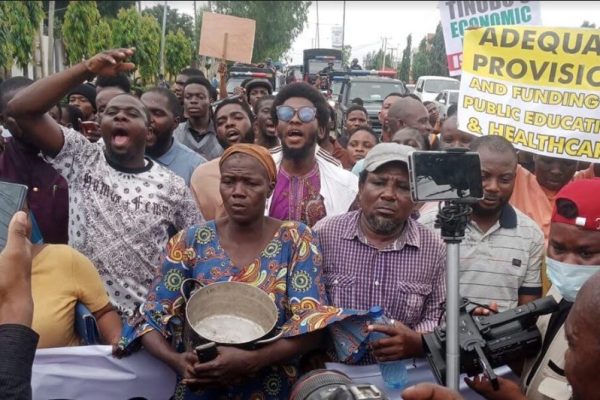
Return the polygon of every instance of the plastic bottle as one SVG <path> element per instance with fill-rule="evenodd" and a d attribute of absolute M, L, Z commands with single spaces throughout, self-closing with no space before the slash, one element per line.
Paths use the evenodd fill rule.
<path fill-rule="evenodd" d="M 401 389 L 405 387 L 408 381 L 406 363 L 404 360 L 398 360 L 396 361 L 378 362 L 381 374 L 386 385 L 391 388 L 396 389 Z M 372 325 L 392 325 L 391 321 L 383 314 L 383 309 L 379 306 L 373 306 L 369 311 Z M 388 335 L 378 332 L 370 332 L 370 340 L 371 343 L 387 337 Z"/>

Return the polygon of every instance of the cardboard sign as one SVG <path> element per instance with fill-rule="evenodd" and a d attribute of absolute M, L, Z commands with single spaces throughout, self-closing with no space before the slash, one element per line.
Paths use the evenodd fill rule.
<path fill-rule="evenodd" d="M 591 162 L 597 162 L 600 157 L 600 119 L 597 114 L 600 107 L 600 34 L 594 29 L 574 29 L 519 26 L 501 26 L 470 30 L 465 33 L 463 68 L 458 106 L 459 129 L 478 135 L 499 135 L 505 137 L 519 149 L 547 156 Z"/>
<path fill-rule="evenodd" d="M 200 55 L 244 63 L 251 63 L 253 52 L 256 24 L 255 20 L 208 12 L 203 12 L 199 51 Z"/>
<path fill-rule="evenodd" d="M 540 1 L 451 1 L 441 0 L 439 4 L 449 72 L 450 76 L 456 76 L 461 74 L 461 67 L 463 55 L 463 39 L 465 31 L 470 27 L 484 27 L 500 25 L 541 25 L 540 6 Z"/>

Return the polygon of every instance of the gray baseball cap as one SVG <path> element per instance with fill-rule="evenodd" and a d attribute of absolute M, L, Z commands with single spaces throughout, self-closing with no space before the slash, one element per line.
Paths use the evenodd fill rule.
<path fill-rule="evenodd" d="M 409 155 L 416 150 L 412 147 L 395 143 L 379 143 L 370 150 L 365 159 L 364 164 L 364 169 L 371 173 L 385 164 L 392 162 L 402 162 L 408 165 Z"/>

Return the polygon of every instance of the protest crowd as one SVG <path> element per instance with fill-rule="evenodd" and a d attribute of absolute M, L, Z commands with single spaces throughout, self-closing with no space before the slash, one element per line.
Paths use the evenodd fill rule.
<path fill-rule="evenodd" d="M 0 83 L 0 118 L 3 129 L 0 148 L 0 181 L 28 186 L 23 211 L 2 218 L 9 222 L 7 243 L 0 255 L 0 399 L 31 399 L 32 364 L 36 350 L 96 344 L 112 346 L 111 358 L 122 361 L 143 350 L 176 373 L 172 399 L 289 399 L 296 381 L 329 363 L 363 365 L 424 358 L 423 335 L 443 324 L 446 289 L 447 248 L 436 224 L 440 203 L 414 200 L 408 162 L 414 152 L 467 150 L 479 154 L 483 198 L 474 203 L 460 248 L 460 294 L 479 306 L 471 312 L 483 316 L 510 310 L 549 295 L 559 306 L 536 321 L 543 342 L 534 356 L 517 360 L 510 376 L 499 377 L 497 390 L 485 375 L 466 378 L 467 387 L 487 399 L 600 399 L 596 381 L 600 366 L 600 164 L 541 152 L 527 153 L 501 134 L 467 132 L 460 104 L 441 114 L 437 104 L 407 91 L 385 93 L 377 116 L 381 129 L 376 131 L 361 98 L 354 99 L 336 130 L 336 112 L 329 103 L 323 80 L 334 71 L 333 64 L 305 81 L 273 84 L 268 79 L 248 78 L 231 92 L 225 87 L 232 63 L 221 62 L 215 81 L 196 68 L 184 68 L 171 83 L 162 77 L 140 94 L 131 90 L 134 48 L 106 50 L 67 69 L 38 80 L 16 75 Z M 214 357 L 204 359 L 190 339 L 191 314 L 185 306 L 204 290 L 224 282 L 246 283 L 266 293 L 276 308 L 273 336 L 264 343 L 241 346 L 217 345 Z M 401 393 L 404 399 L 461 399 L 461 394 L 434 384 L 413 382 Z M 78 328 L 80 306 L 94 322 L 96 341 L 90 344 Z M 374 324 L 368 313 L 373 306 L 380 306 L 391 324 Z M 355 58 L 347 71 L 363 70 Z M 388 336 L 378 340 L 369 339 L 376 333 Z M 194 292 L 190 279 L 202 286 Z M 227 327 L 235 337 L 237 326 Z"/>

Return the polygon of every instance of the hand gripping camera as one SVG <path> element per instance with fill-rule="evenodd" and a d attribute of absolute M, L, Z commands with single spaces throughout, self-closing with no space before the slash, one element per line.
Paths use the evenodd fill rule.
<path fill-rule="evenodd" d="M 493 369 L 511 362 L 535 355 L 540 349 L 542 342 L 542 337 L 536 325 L 537 317 L 555 311 L 558 305 L 552 296 L 547 296 L 532 302 L 504 312 L 487 316 L 472 316 L 466 309 L 469 302 L 464 299 L 460 309 L 459 324 L 460 372 L 472 376 L 483 373 L 490 379 L 494 388 L 498 389 L 498 381 Z M 426 355 L 431 368 L 439 383 L 445 384 L 446 370 L 446 332 L 445 327 L 438 327 L 433 332 L 425 334 L 423 338 Z"/>

